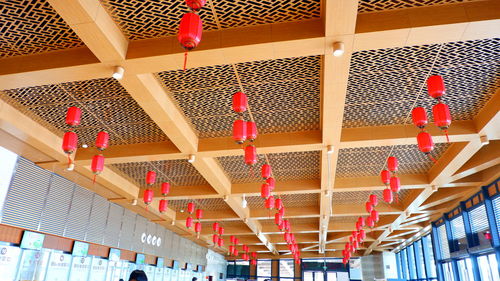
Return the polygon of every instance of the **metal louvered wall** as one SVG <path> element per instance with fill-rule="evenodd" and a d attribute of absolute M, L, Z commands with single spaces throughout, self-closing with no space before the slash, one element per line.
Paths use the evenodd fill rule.
<path fill-rule="evenodd" d="M 43 169 L 23 158 L 19 158 L 5 201 L 1 215 L 0 223 L 27 229 L 113 247 L 184 261 L 197 265 L 206 265 L 206 259 L 207 249 L 179 236 L 159 225 L 149 221 L 145 218 L 106 200 L 106 199 L 60 176 Z M 149 241 L 142 242 L 143 235 L 150 236 Z M 154 237 L 155 244 L 151 243 Z"/>

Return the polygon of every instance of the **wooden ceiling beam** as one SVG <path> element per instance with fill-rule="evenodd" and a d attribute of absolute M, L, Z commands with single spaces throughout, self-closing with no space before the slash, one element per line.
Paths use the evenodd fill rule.
<path fill-rule="evenodd" d="M 500 164 L 500 141 L 490 141 L 490 143 L 482 148 L 468 161 L 451 177 L 451 181 L 455 181 L 478 172 L 495 166 Z"/>

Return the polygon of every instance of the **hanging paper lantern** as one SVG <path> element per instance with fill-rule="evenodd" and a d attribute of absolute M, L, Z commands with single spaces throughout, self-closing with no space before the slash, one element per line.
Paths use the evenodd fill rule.
<path fill-rule="evenodd" d="M 234 254 L 235 246 L 234 245 L 230 245 L 228 251 L 229 249 L 229 254 L 232 255 Z"/>
<path fill-rule="evenodd" d="M 249 259 L 248 258 L 248 255 L 245 253 L 242 254 L 242 259 L 245 260 Z"/>
<path fill-rule="evenodd" d="M 202 37 L 202 22 L 198 14 L 192 13 L 187 13 L 183 15 L 180 23 L 178 35 L 178 40 L 182 47 L 187 50 L 191 50 L 195 48 L 200 42 Z"/>
<path fill-rule="evenodd" d="M 388 170 L 382 170 L 380 175 L 381 179 L 381 180 L 385 185 L 389 185 L 390 181 L 391 174 L 390 173 Z"/>
<path fill-rule="evenodd" d="M 432 161 L 436 162 L 435 161 L 435 160 L 430 154 L 434 147 L 434 143 L 430 134 L 424 131 L 421 131 L 417 136 L 417 141 L 419 150 L 430 157 Z"/>
<path fill-rule="evenodd" d="M 290 231 L 290 221 L 286 219 L 284 220 L 283 221 L 284 225 L 284 229 L 287 231 Z"/>
<path fill-rule="evenodd" d="M 224 241 L 222 237 L 219 237 L 218 244 L 219 247 L 223 247 L 224 245 Z M 236 250 L 235 250 L 236 252 L 238 251 Z"/>
<path fill-rule="evenodd" d="M 371 202 L 366 202 L 365 204 L 365 208 L 368 213 L 370 213 L 373 209 L 374 208 Z"/>
<path fill-rule="evenodd" d="M 230 238 L 230 243 L 233 244 L 235 243 L 235 236 L 231 235 Z"/>
<path fill-rule="evenodd" d="M 396 173 L 398 169 L 398 159 L 396 157 L 390 156 L 387 160 L 387 166 L 390 172 Z"/>
<path fill-rule="evenodd" d="M 265 201 L 265 208 L 271 210 L 269 209 L 274 209 L 275 201 L 274 196 L 272 196 L 268 197 Z"/>
<path fill-rule="evenodd" d="M 366 234 L 365 230 L 361 229 L 363 230 L 360 230 L 358 233 L 358 237 L 361 239 L 357 239 L 361 241 L 362 241 L 366 239 Z"/>
<path fill-rule="evenodd" d="M 257 259 L 257 253 L 256 252 L 252 252 L 251 255 L 251 256 L 253 259 Z"/>
<path fill-rule="evenodd" d="M 247 139 L 251 141 L 252 142 L 256 139 L 258 134 L 257 129 L 256 123 L 254 122 L 248 121 L 246 125 L 247 131 Z"/>
<path fill-rule="evenodd" d="M 108 147 L 109 143 L 109 135 L 107 132 L 103 131 L 102 131 L 98 133 L 95 144 L 96 148 L 101 151 L 105 150 Z"/>
<path fill-rule="evenodd" d="M 78 143 L 78 137 L 76 133 L 74 132 L 66 132 L 64 135 L 63 139 L 62 148 L 65 153 L 69 155 L 76 151 Z"/>
<path fill-rule="evenodd" d="M 186 226 L 187 228 L 191 228 L 193 224 L 193 220 L 192 217 L 187 217 L 186 220 Z"/>
<path fill-rule="evenodd" d="M 233 252 L 233 255 L 237 257 L 239 254 L 239 253 L 238 249 L 235 248 Z"/>
<path fill-rule="evenodd" d="M 224 231 L 225 232 L 223 227 L 219 227 L 219 231 L 218 232 L 220 236 L 224 235 Z M 238 241 L 237 237 L 235 240 L 236 241 Z"/>
<path fill-rule="evenodd" d="M 81 121 L 81 115 L 82 113 L 80 108 L 76 107 L 69 107 L 66 114 L 66 124 L 72 127 L 74 127 L 80 125 Z"/>
<path fill-rule="evenodd" d="M 391 203 L 393 202 L 393 197 L 391 189 L 387 189 L 389 188 L 383 190 L 383 197 L 385 202 L 390 204 Z"/>
<path fill-rule="evenodd" d="M 281 198 L 277 198 L 275 201 L 275 207 L 278 211 L 279 210 L 283 208 L 283 203 Z"/>
<path fill-rule="evenodd" d="M 379 214 L 377 210 L 373 210 L 371 213 L 371 217 L 374 222 L 377 223 L 379 220 Z"/>
<path fill-rule="evenodd" d="M 245 112 L 247 109 L 248 100 L 246 95 L 242 92 L 238 92 L 234 94 L 232 98 L 232 107 L 235 112 L 240 113 Z"/>
<path fill-rule="evenodd" d="M 276 213 L 275 216 L 275 220 L 274 220 L 276 225 L 281 225 L 283 221 L 283 220 L 282 216 L 278 213 Z"/>
<path fill-rule="evenodd" d="M 239 239 L 237 238 L 234 239 L 234 244 L 237 245 L 239 244 Z"/>
<path fill-rule="evenodd" d="M 257 265 L 257 261 L 258 260 L 255 259 L 251 260 L 251 264 L 252 266 L 256 266 Z"/>
<path fill-rule="evenodd" d="M 166 182 L 163 182 L 161 185 L 161 193 L 163 196 L 167 196 L 170 190 L 170 183 Z"/>
<path fill-rule="evenodd" d="M 256 164 L 257 162 L 257 156 L 256 147 L 253 145 L 249 145 L 245 147 L 245 163 L 250 166 Z"/>
<path fill-rule="evenodd" d="M 220 237 L 216 234 L 213 234 L 212 237 L 212 242 L 215 244 L 213 245 L 217 245 L 219 238 Z"/>
<path fill-rule="evenodd" d="M 233 122 L 233 139 L 236 143 L 241 144 L 243 144 L 245 141 L 247 137 L 247 132 L 246 123 L 244 120 L 238 119 Z"/>
<path fill-rule="evenodd" d="M 399 177 L 395 176 L 392 176 L 390 180 L 390 187 L 392 191 L 396 193 L 400 191 L 401 187 L 400 181 Z"/>
<path fill-rule="evenodd" d="M 356 249 L 352 243 L 350 246 L 350 253 L 354 254 L 356 251 Z"/>
<path fill-rule="evenodd" d="M 290 244 L 291 242 L 291 234 L 289 232 L 285 232 L 284 235 L 284 239 L 287 244 Z"/>
<path fill-rule="evenodd" d="M 159 212 L 161 213 L 165 213 L 167 211 L 168 201 L 164 199 L 161 199 L 159 202 Z"/>
<path fill-rule="evenodd" d="M 449 127 L 452 121 L 451 116 L 449 109 L 447 105 L 440 102 L 440 103 L 434 105 L 432 111 L 435 125 L 441 129 L 445 134 L 448 142 L 449 142 L 449 139 L 447 130 Z"/>
<path fill-rule="evenodd" d="M 191 214 L 195 211 L 195 204 L 193 202 L 189 202 L 187 205 L 187 211 L 190 215 Z"/>
<path fill-rule="evenodd" d="M 271 177 L 271 166 L 267 164 L 263 164 L 265 165 L 262 165 L 261 170 L 261 175 L 263 179 L 267 179 Z"/>
<path fill-rule="evenodd" d="M 195 232 L 200 233 L 202 228 L 202 224 L 200 222 L 196 222 L 195 225 L 195 229 L 194 227 Z"/>
<path fill-rule="evenodd" d="M 198 11 L 206 4 L 206 0 L 186 0 L 186 4 L 193 10 L 196 11 Z"/>
<path fill-rule="evenodd" d="M 285 230 L 284 229 L 284 226 L 283 221 L 278 225 L 278 229 L 281 231 Z"/>
<path fill-rule="evenodd" d="M 371 228 L 373 228 L 375 225 L 375 223 L 372 217 L 370 216 L 368 216 L 366 220 L 367 226 Z"/>
<path fill-rule="evenodd" d="M 153 185 L 154 183 L 155 185 L 156 177 L 156 172 L 152 171 L 148 171 L 146 177 L 146 184 L 149 186 Z"/>
<path fill-rule="evenodd" d="M 266 199 L 270 197 L 270 189 L 268 184 L 267 183 L 263 183 L 265 184 L 262 184 L 261 189 L 261 197 L 265 199 Z"/>
<path fill-rule="evenodd" d="M 246 245 L 242 245 L 242 248 L 244 252 L 248 252 L 249 251 L 249 247 Z"/>
<path fill-rule="evenodd" d="M 362 228 L 363 227 L 365 226 L 365 218 L 363 217 L 359 217 L 358 220 L 358 222 Z"/>
<path fill-rule="evenodd" d="M 214 232 L 218 232 L 220 226 L 218 222 L 214 222 L 213 225 L 213 230 Z M 230 236 L 233 237 L 234 239 L 234 236 Z M 232 240 L 231 241 L 232 243 Z"/>
<path fill-rule="evenodd" d="M 282 205 L 281 209 L 278 210 L 278 212 L 283 218 L 285 215 L 285 207 L 283 206 Z"/>
<path fill-rule="evenodd" d="M 275 189 L 275 184 L 276 182 L 274 178 L 272 177 L 268 177 L 270 178 L 266 179 L 266 183 L 269 185 L 271 191 Z"/>
<path fill-rule="evenodd" d="M 377 196 L 378 195 L 373 194 L 369 195 L 369 202 L 373 205 L 371 206 L 376 207 L 378 204 L 378 200 Z"/>
<path fill-rule="evenodd" d="M 151 203 L 153 199 L 154 193 L 155 192 L 151 189 L 146 189 L 144 192 L 143 200 L 146 205 L 152 204 Z"/>
<path fill-rule="evenodd" d="M 421 129 L 423 129 L 428 123 L 427 115 L 425 109 L 422 107 L 417 107 L 412 110 L 412 120 L 415 126 Z"/>
<path fill-rule="evenodd" d="M 355 226 L 356 230 L 360 231 L 358 230 L 362 229 L 362 227 L 358 221 L 355 223 Z"/>
<path fill-rule="evenodd" d="M 96 175 L 98 175 L 103 171 L 104 167 L 104 163 L 105 159 L 103 155 L 96 155 L 92 157 L 91 168 L 92 172 Z"/>
<path fill-rule="evenodd" d="M 436 99 L 440 99 L 445 93 L 445 87 L 444 82 L 442 77 L 438 75 L 432 75 L 434 76 L 430 76 L 427 80 L 427 86 L 428 92 L 430 96 Z"/>
<path fill-rule="evenodd" d="M 201 209 L 197 209 L 196 211 L 196 215 L 195 213 L 197 219 L 199 220 L 202 219 L 203 215 L 203 210 Z"/>

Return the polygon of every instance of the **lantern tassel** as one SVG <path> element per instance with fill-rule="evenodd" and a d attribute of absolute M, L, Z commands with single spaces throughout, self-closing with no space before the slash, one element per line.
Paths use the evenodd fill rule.
<path fill-rule="evenodd" d="M 67 155 L 68 161 L 68 168 L 69 168 L 71 164 L 71 160 L 69 152 Z"/>
<path fill-rule="evenodd" d="M 395 193 L 396 204 L 399 204 L 399 197 L 398 193 Z"/>
<path fill-rule="evenodd" d="M 443 130 L 444 134 L 445 133 L 447 141 L 447 143 L 450 143 L 448 132 L 447 130 Z"/>
<path fill-rule="evenodd" d="M 96 176 L 98 175 L 94 174 L 93 181 L 93 185 L 95 185 L 96 180 Z"/>
<path fill-rule="evenodd" d="M 184 56 L 184 62 L 183 69 L 184 73 L 186 71 L 187 61 L 188 52 L 186 50 Z"/>
<path fill-rule="evenodd" d="M 429 153 L 428 152 L 428 157 L 435 163 L 437 163 L 436 159 Z"/>

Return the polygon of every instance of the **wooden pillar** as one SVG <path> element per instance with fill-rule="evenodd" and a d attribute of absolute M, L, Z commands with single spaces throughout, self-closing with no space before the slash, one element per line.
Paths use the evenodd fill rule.
<path fill-rule="evenodd" d="M 279 281 L 279 259 L 277 260 L 272 260 L 271 263 L 271 271 L 272 281 Z"/>
<path fill-rule="evenodd" d="M 250 272 L 249 270 L 250 279 L 255 279 L 256 281 L 257 277 L 257 266 L 250 263 Z"/>
<path fill-rule="evenodd" d="M 298 280 L 302 280 L 302 264 L 298 264 L 294 262 L 294 277 L 296 278 L 295 281 L 297 281 L 297 279 L 298 277 Z"/>

